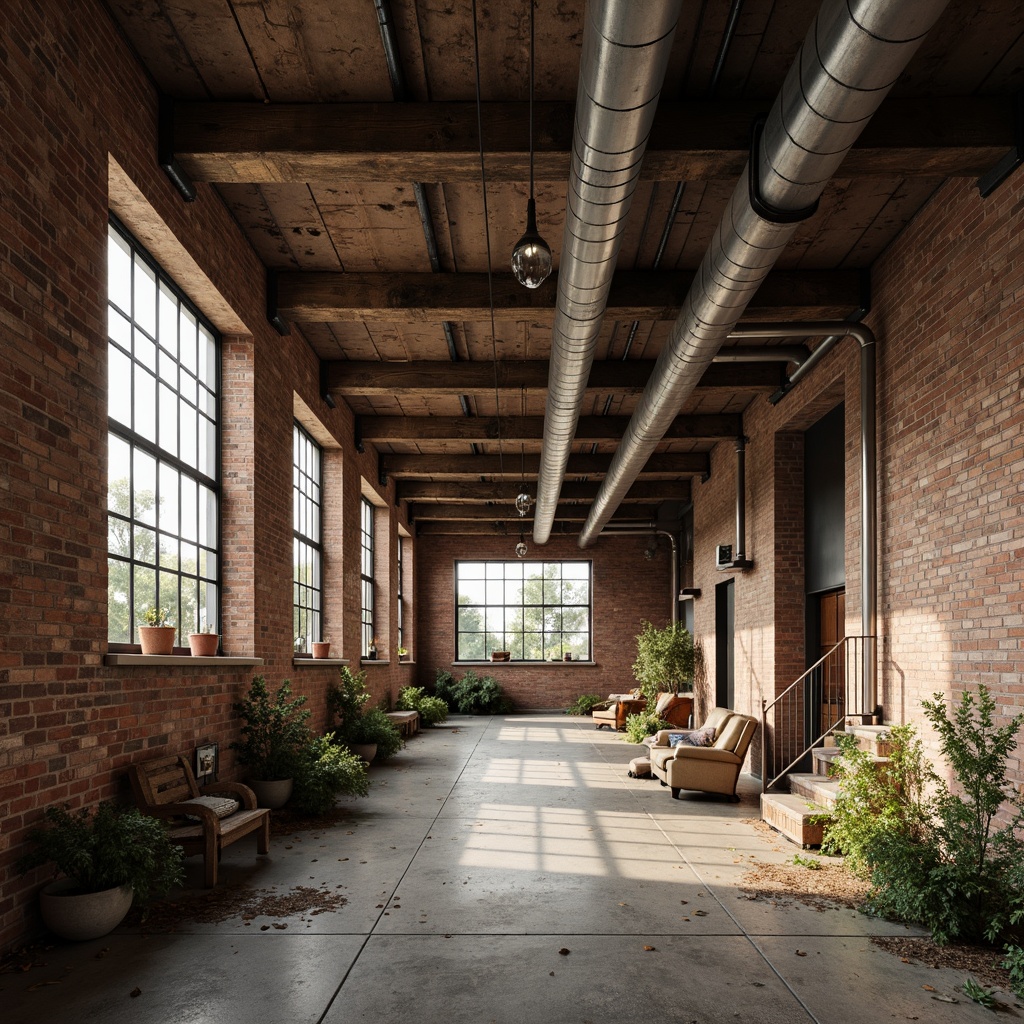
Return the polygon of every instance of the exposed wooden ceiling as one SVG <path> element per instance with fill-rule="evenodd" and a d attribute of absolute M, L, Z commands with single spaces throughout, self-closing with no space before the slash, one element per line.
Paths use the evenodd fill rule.
<path fill-rule="evenodd" d="M 516 285 L 508 272 L 510 252 L 524 229 L 528 183 L 528 0 L 332 0 L 106 0 L 113 15 L 172 107 L 170 143 L 176 163 L 194 180 L 213 182 L 269 270 L 277 314 L 305 337 L 324 363 L 327 387 L 356 412 L 361 438 L 375 446 L 423 531 L 520 528 L 512 505 L 520 476 L 536 478 L 555 291 L 554 277 L 534 293 Z M 751 122 L 776 94 L 816 10 L 803 0 L 733 0 L 740 13 L 730 34 L 725 0 L 684 4 L 656 124 L 632 207 L 557 519 L 567 531 L 577 529 L 745 161 Z M 844 318 L 870 305 L 867 276 L 872 264 L 948 176 L 979 177 L 1015 143 L 1013 95 L 1024 83 L 1024 6 L 1015 0 L 953 1 L 823 195 L 817 214 L 800 228 L 743 319 L 752 320 Z M 686 502 L 690 477 L 708 471 L 708 451 L 721 437 L 736 435 L 745 406 L 779 387 L 790 355 L 780 347 L 778 361 L 718 363 L 705 376 L 619 512 L 620 517 L 649 519 L 663 502 Z M 536 191 L 539 226 L 558 263 L 565 209 L 568 156 L 585 6 L 583 0 L 538 0 L 536 11 Z M 479 70 L 489 236 L 485 229 L 476 97 Z M 378 11 L 390 16 L 398 64 L 389 68 Z M 474 60 L 474 8 L 480 59 Z"/>

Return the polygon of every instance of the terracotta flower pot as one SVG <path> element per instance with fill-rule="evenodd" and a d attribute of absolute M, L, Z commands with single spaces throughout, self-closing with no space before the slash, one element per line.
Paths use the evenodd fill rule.
<path fill-rule="evenodd" d="M 313 642 L 311 646 L 312 648 L 312 657 L 315 659 L 323 659 L 329 657 L 330 646 L 331 646 L 330 642 Z"/>
<path fill-rule="evenodd" d="M 212 633 L 193 633 L 189 635 L 189 642 L 192 656 L 199 657 L 212 657 L 217 655 L 219 635 Z"/>
<path fill-rule="evenodd" d="M 141 653 L 145 655 L 170 655 L 173 650 L 176 631 L 175 626 L 138 626 L 141 649 Z"/>

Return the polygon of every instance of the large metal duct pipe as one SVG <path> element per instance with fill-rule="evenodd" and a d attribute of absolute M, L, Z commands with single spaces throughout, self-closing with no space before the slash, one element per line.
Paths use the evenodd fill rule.
<path fill-rule="evenodd" d="M 573 440 L 629 209 L 665 74 L 682 0 L 592 0 L 587 9 L 578 88 L 566 217 L 558 276 L 558 286 L 533 535 L 536 544 L 548 542 Z"/>
<path fill-rule="evenodd" d="M 592 506 L 578 541 L 582 548 L 592 543 L 614 512 L 787 243 L 799 222 L 811 215 L 825 185 L 944 8 L 948 0 L 917 0 L 913 3 L 872 0 L 825 0 L 752 148 L 752 158 L 732 196 L 651 377 Z"/>

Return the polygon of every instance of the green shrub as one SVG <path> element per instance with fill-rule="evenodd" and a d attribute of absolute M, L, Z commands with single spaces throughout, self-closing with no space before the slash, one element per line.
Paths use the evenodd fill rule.
<path fill-rule="evenodd" d="M 454 678 L 451 672 L 438 667 L 435 680 L 434 695 L 445 702 L 450 711 L 456 710 L 454 690 Z"/>
<path fill-rule="evenodd" d="M 300 754 L 290 806 L 301 813 L 314 816 L 326 814 L 334 805 L 338 795 L 366 796 L 368 792 L 367 769 L 363 760 L 343 746 L 335 744 L 333 732 L 322 737 L 312 738 Z"/>
<path fill-rule="evenodd" d="M 402 711 L 419 711 L 420 705 L 423 699 L 426 695 L 424 688 L 410 685 L 402 688 L 399 692 L 397 700 L 395 703 L 395 709 Z"/>
<path fill-rule="evenodd" d="M 257 675 L 244 699 L 233 704 L 233 710 L 245 720 L 241 728 L 242 739 L 231 743 L 230 747 L 237 752 L 239 763 L 249 768 L 249 778 L 266 781 L 286 779 L 294 776 L 298 754 L 308 741 L 309 733 L 305 723 L 312 712 L 302 709 L 307 699 L 304 695 L 292 698 L 290 681 L 284 680 L 273 696 L 269 692 L 265 678 Z"/>
<path fill-rule="evenodd" d="M 491 676 L 478 677 L 473 670 L 469 670 L 452 688 L 452 698 L 454 702 L 454 710 L 463 714 L 508 714 L 513 708 L 513 703 L 503 692 L 496 680 Z"/>
<path fill-rule="evenodd" d="M 1024 999 L 1024 948 L 1014 944 L 1007 944 L 1004 950 L 1006 954 L 1001 966 L 1009 972 L 1011 987 L 1018 997 Z"/>
<path fill-rule="evenodd" d="M 29 832 L 28 838 L 36 847 L 18 861 L 17 867 L 22 873 L 52 861 L 56 869 L 76 881 L 83 892 L 98 892 L 126 884 L 133 886 L 135 902 L 144 903 L 152 896 L 162 895 L 184 880 L 182 849 L 168 839 L 164 824 L 157 818 L 107 802 L 98 805 L 92 814 L 85 808 L 71 814 L 65 807 L 49 807 L 44 811 L 45 824 Z"/>
<path fill-rule="evenodd" d="M 696 655 L 694 641 L 688 630 L 680 623 L 671 624 L 661 629 L 656 628 L 650 621 L 643 621 L 641 633 L 637 637 L 637 657 L 632 667 L 633 673 L 649 706 L 653 707 L 659 692 L 675 692 L 692 689 L 696 664 Z"/>
<path fill-rule="evenodd" d="M 384 711 L 375 708 L 367 711 L 350 725 L 339 730 L 337 741 L 347 746 L 355 744 L 377 744 L 376 758 L 380 760 L 386 760 L 399 752 L 403 744 L 400 733 Z"/>
<path fill-rule="evenodd" d="M 627 742 L 635 744 L 641 744 L 645 738 L 665 728 L 670 728 L 670 724 L 660 719 L 654 711 L 645 711 L 637 714 L 628 715 L 626 719 L 625 736 Z"/>
<path fill-rule="evenodd" d="M 413 710 L 419 712 L 421 724 L 428 727 L 444 722 L 448 716 L 448 704 L 442 699 L 427 695 L 423 687 L 408 686 L 401 689 L 395 706 L 397 710 Z"/>
<path fill-rule="evenodd" d="M 342 729 L 362 716 L 365 706 L 370 699 L 365 680 L 365 672 L 352 673 L 348 666 L 341 666 L 339 673 L 339 682 L 329 687 L 326 696 L 329 725 L 337 725 Z"/>
<path fill-rule="evenodd" d="M 954 789 L 949 787 L 924 766 L 919 744 L 911 739 L 909 728 L 902 736 L 888 771 L 877 779 L 866 777 L 863 759 L 853 754 L 853 768 L 841 775 L 845 792 L 836 809 L 836 822 L 828 831 L 827 849 L 845 849 L 857 869 L 868 875 L 873 886 L 866 906 L 880 916 L 924 924 L 939 944 L 955 940 L 970 942 L 1006 940 L 1012 927 L 1024 920 L 1024 801 L 1006 780 L 1009 756 L 1016 746 L 1015 735 L 1024 721 L 1024 712 L 999 729 L 992 723 L 996 705 L 984 686 L 979 686 L 977 696 L 966 692 L 950 718 L 942 694 L 921 705 L 938 733 L 943 753 L 954 775 Z M 929 798 L 921 794 L 927 779 L 934 783 L 935 795 Z M 1001 827 L 996 824 L 1004 805 L 1009 805 Z"/>
<path fill-rule="evenodd" d="M 589 715 L 595 705 L 602 703 L 605 699 L 598 695 L 594 694 L 582 694 L 575 699 L 565 711 L 566 715 L 582 716 Z"/>

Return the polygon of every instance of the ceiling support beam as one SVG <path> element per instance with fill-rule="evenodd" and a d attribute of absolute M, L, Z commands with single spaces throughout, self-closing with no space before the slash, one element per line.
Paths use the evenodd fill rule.
<path fill-rule="evenodd" d="M 397 480 L 416 479 L 479 480 L 483 477 L 517 480 L 524 475 L 527 480 L 536 479 L 539 467 L 539 456 L 533 456 L 500 458 L 496 455 L 452 455 L 382 454 L 381 468 L 388 476 Z M 639 475 L 643 479 L 677 479 L 682 476 L 707 475 L 710 471 L 710 456 L 706 453 L 660 453 L 652 456 Z M 567 469 L 567 476 L 602 477 L 611 462 L 611 455 L 571 454 Z"/>
<path fill-rule="evenodd" d="M 225 183 L 365 181 L 476 182 L 480 176 L 475 104 L 462 102 L 317 104 L 178 101 L 173 106 L 172 152 L 167 153 L 192 180 Z M 838 177 L 976 177 L 983 174 L 1015 144 L 1012 99 L 992 97 L 891 97 L 885 102 L 838 169 Z M 641 179 L 662 181 L 732 179 L 740 175 L 748 158 L 751 124 L 771 101 L 689 101 L 660 103 L 641 170 Z M 528 175 L 529 154 L 523 143 L 528 111 L 524 102 L 486 103 L 490 181 L 522 182 Z M 535 179 L 563 183 L 568 177 L 574 106 L 570 103 L 535 103 Z"/>
<path fill-rule="evenodd" d="M 448 362 L 416 360 L 407 362 L 331 360 L 323 364 L 327 390 L 334 395 L 359 396 L 435 397 L 457 393 L 461 395 L 493 395 L 496 391 L 517 393 L 523 390 L 544 390 L 548 385 L 548 362 L 543 360 L 484 362 L 462 362 L 454 365 Z M 779 363 L 742 363 L 709 367 L 698 386 L 699 391 L 723 390 L 729 392 L 774 392 L 784 383 L 785 352 L 781 352 Z M 586 388 L 588 394 L 637 395 L 641 393 L 655 364 L 653 360 L 614 361 L 594 362 Z"/>
<path fill-rule="evenodd" d="M 364 443 L 380 443 L 446 441 L 508 442 L 537 441 L 543 437 L 543 417 L 476 417 L 470 418 L 435 416 L 410 417 L 394 416 L 359 416 L 360 439 Z M 679 415 L 664 436 L 665 440 L 716 440 L 735 437 L 742 433 L 742 419 L 740 415 L 720 414 Z M 577 442 L 620 440 L 630 417 L 623 416 L 581 416 L 575 438 Z"/>
<path fill-rule="evenodd" d="M 479 504 L 436 504 L 428 503 L 409 505 L 409 519 L 418 522 L 505 523 L 514 531 L 532 532 L 533 510 L 525 517 L 520 517 L 510 501 L 503 506 Z M 658 519 L 658 506 L 653 504 L 627 504 L 618 508 L 616 521 L 652 521 Z M 584 522 L 590 509 L 588 504 L 562 504 L 557 505 L 556 520 L 579 523 Z"/>
<path fill-rule="evenodd" d="M 406 480 L 397 482 L 396 499 L 412 502 L 442 501 L 446 502 L 478 504 L 489 502 L 500 502 L 514 513 L 515 486 L 510 481 L 480 482 L 470 487 L 459 481 L 436 481 Z M 623 501 L 630 503 L 672 501 L 688 501 L 690 497 L 690 480 L 646 480 L 635 483 Z M 596 495 L 600 485 L 596 482 L 575 483 L 565 482 L 559 496 L 564 501 L 591 501 Z"/>
<path fill-rule="evenodd" d="M 294 323 L 341 322 L 396 323 L 489 322 L 491 316 L 487 274 L 477 273 L 357 273 L 280 271 L 275 276 L 277 314 Z M 774 271 L 760 287 L 745 314 L 752 320 L 843 319 L 864 305 L 864 276 L 857 270 Z M 666 272 L 624 272 L 614 275 L 604 320 L 675 321 L 683 298 L 695 277 L 694 270 Z M 549 325 L 554 322 L 557 273 L 536 290 L 526 290 L 509 274 L 494 274 L 494 317 L 497 322 L 531 322 Z"/>

